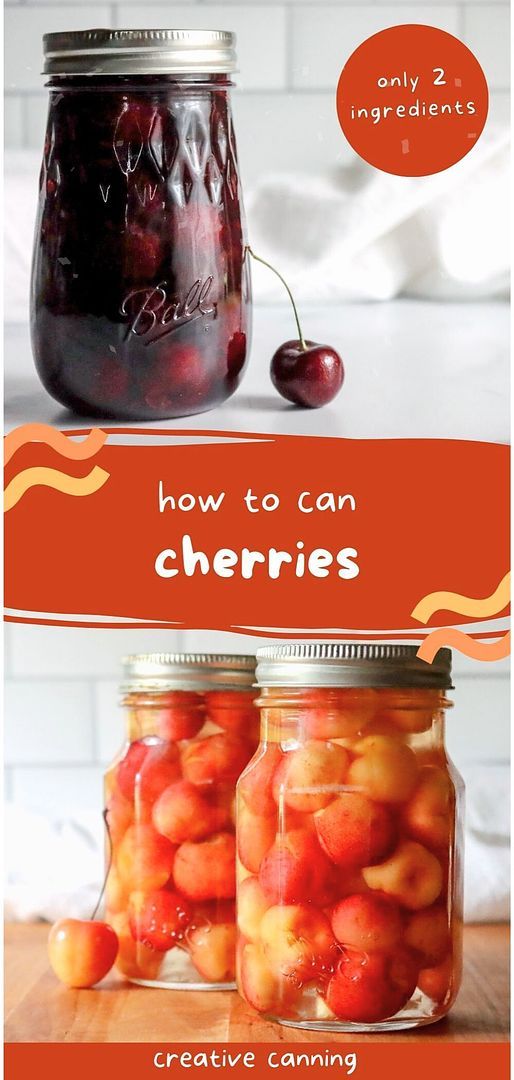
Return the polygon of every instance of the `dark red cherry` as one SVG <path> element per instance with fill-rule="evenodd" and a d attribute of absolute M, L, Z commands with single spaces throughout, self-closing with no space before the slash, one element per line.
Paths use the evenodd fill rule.
<path fill-rule="evenodd" d="M 229 378 L 236 378 L 239 374 L 245 362 L 247 348 L 246 337 L 246 333 L 237 330 L 230 339 L 228 345 L 226 357 L 227 373 Z"/>
<path fill-rule="evenodd" d="M 283 397 L 295 404 L 311 408 L 318 408 L 332 401 L 341 388 L 344 378 L 344 367 L 339 354 L 331 347 L 306 340 L 303 334 L 295 301 L 290 288 L 283 276 L 273 265 L 255 254 L 251 247 L 247 245 L 246 252 L 273 272 L 284 285 L 292 305 L 298 333 L 298 339 L 285 342 L 276 351 L 272 359 L 270 372 L 273 385 Z"/>
<path fill-rule="evenodd" d="M 205 361 L 200 350 L 194 345 L 173 342 L 171 336 L 161 341 L 160 352 L 152 381 L 160 383 L 163 388 L 170 389 L 174 392 L 187 390 L 191 389 L 200 392 L 204 389 L 207 376 Z"/>
<path fill-rule="evenodd" d="M 284 343 L 279 347 L 272 358 L 270 371 L 273 384 L 282 396 L 295 404 L 311 408 L 317 408 L 327 404 L 334 399 L 341 388 L 344 378 L 344 368 L 340 356 L 333 348 L 310 341 L 291 340 Z"/>
<path fill-rule="evenodd" d="M 161 346 L 161 353 L 149 377 L 149 381 L 145 395 L 145 402 L 149 407 L 157 410 L 168 409 L 172 403 L 177 407 L 181 404 L 186 407 L 204 402 L 210 390 L 211 380 L 200 351 L 194 346 L 183 343 L 170 343 L 165 340 Z"/>

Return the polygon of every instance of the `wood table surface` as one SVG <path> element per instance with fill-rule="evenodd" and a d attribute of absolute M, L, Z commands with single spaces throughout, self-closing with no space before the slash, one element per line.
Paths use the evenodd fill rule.
<path fill-rule="evenodd" d="M 204 992 L 156 990 L 132 985 L 111 973 L 96 990 L 69 990 L 59 984 L 49 968 L 46 950 L 48 925 L 12 924 L 6 927 L 5 963 L 6 967 L 5 1005 L 7 1042 L 54 1042 L 249 1043 L 314 1043 L 355 1042 L 355 1035 L 312 1032 L 282 1027 L 262 1019 L 233 992 Z M 461 992 L 448 1018 L 428 1027 L 387 1036 L 357 1035 L 359 1042 L 401 1040 L 487 1041 L 502 1042 L 508 1039 L 509 1007 L 509 937 L 506 925 L 466 926 L 464 940 L 464 977 Z"/>

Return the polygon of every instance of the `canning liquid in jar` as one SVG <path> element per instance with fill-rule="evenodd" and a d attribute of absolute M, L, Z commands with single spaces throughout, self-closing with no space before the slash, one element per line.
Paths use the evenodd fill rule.
<path fill-rule="evenodd" d="M 433 1022 L 448 1013 L 459 988 L 462 962 L 462 825 L 463 783 L 448 757 L 444 741 L 445 690 L 451 687 L 451 651 L 441 650 L 431 666 L 416 658 L 416 645 L 341 645 L 285 646 L 258 650 L 257 661 L 262 744 L 238 783 L 237 814 L 238 872 L 238 988 L 247 1002 L 264 1015 L 283 1024 L 319 1030 L 368 1031 L 398 1030 Z"/>
<path fill-rule="evenodd" d="M 258 744 L 258 715 L 253 703 L 254 657 L 164 654 L 135 656 L 127 659 L 123 702 L 126 713 L 127 741 L 105 777 L 105 800 L 110 841 L 108 853 L 110 867 L 106 887 L 106 918 L 119 938 L 118 970 L 132 981 L 155 986 L 210 989 L 233 987 L 235 974 L 235 783 Z"/>

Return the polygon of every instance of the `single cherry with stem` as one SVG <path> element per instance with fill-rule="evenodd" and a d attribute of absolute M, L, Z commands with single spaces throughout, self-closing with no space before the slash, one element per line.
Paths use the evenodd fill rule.
<path fill-rule="evenodd" d="M 112 844 L 106 809 L 103 816 L 109 843 L 109 856 L 107 870 L 98 900 L 90 920 L 82 920 L 67 918 L 57 921 L 51 928 L 48 941 L 48 950 L 51 967 L 58 978 L 67 986 L 73 988 L 90 988 L 104 978 L 112 967 L 118 953 L 118 939 L 114 930 L 106 923 L 96 919 L 105 890 L 112 861 Z"/>
<path fill-rule="evenodd" d="M 246 250 L 250 256 L 274 272 L 286 289 L 292 305 L 298 332 L 298 339 L 285 342 L 277 349 L 272 358 L 270 371 L 272 383 L 282 396 L 297 405 L 316 409 L 332 401 L 340 390 L 344 380 L 344 367 L 340 356 L 332 347 L 313 342 L 304 338 L 295 302 L 288 284 L 276 268 L 259 256 L 247 245 Z"/>

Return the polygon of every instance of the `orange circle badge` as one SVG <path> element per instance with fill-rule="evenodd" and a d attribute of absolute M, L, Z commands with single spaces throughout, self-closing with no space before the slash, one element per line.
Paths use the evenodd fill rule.
<path fill-rule="evenodd" d="M 462 42 L 449 33 L 430 26 L 409 24 L 391 27 L 374 35 L 362 43 L 349 58 L 341 74 L 337 89 L 337 113 L 342 130 L 356 153 L 374 167 L 389 173 L 405 176 L 425 176 L 447 169 L 463 158 L 475 145 L 484 127 L 487 116 L 489 95 L 485 75 L 475 56 Z"/>

